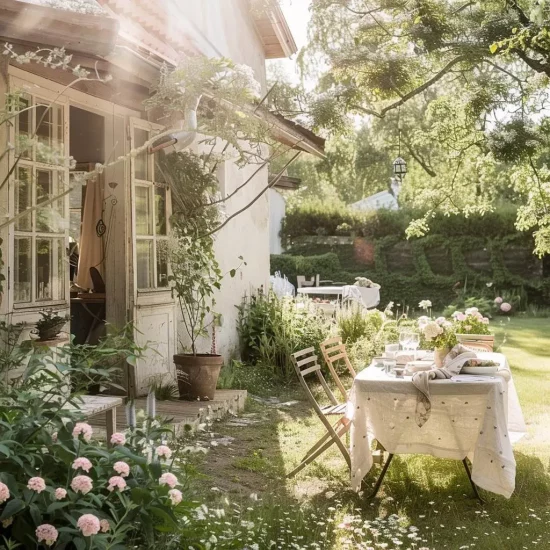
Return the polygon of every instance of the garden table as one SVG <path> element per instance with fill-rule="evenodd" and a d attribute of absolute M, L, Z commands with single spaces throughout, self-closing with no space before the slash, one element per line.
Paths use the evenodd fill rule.
<path fill-rule="evenodd" d="M 446 380 L 429 381 L 432 407 L 430 417 L 421 428 L 417 425 L 415 417 L 418 392 L 410 377 L 393 378 L 377 367 L 371 366 L 359 373 L 353 383 L 348 406 L 348 417 L 352 420 L 350 444 L 352 487 L 358 492 L 363 478 L 371 469 L 373 462 L 370 445 L 374 438 L 391 454 L 379 480 L 380 484 L 393 454 L 425 454 L 442 458 L 462 460 L 469 474 L 466 457 L 470 459 L 472 466 L 471 481 L 482 488 L 509 498 L 514 491 L 516 466 L 512 445 L 525 434 L 526 428 L 514 383 L 505 356 L 497 353 L 482 352 L 477 354 L 479 358 L 495 361 L 499 364 L 499 372 L 492 375 L 458 375 Z M 507 371 L 505 377 L 501 371 Z"/>
<path fill-rule="evenodd" d="M 353 285 L 333 285 L 335 286 L 303 287 L 296 289 L 298 293 L 316 296 L 323 295 L 341 297 L 341 298 L 352 297 L 352 290 L 357 294 L 356 302 L 357 301 L 361 300 L 364 306 L 368 308 L 374 308 L 380 303 L 380 286 L 370 288 L 360 287 Z"/>

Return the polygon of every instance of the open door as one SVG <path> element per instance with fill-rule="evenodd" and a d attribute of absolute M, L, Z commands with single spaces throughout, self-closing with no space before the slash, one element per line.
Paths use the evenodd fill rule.
<path fill-rule="evenodd" d="M 168 283 L 168 242 L 171 205 L 169 190 L 159 171 L 155 171 L 155 157 L 151 154 L 143 153 L 131 157 L 131 237 L 132 247 L 130 271 L 131 291 L 131 312 L 136 331 L 135 337 L 138 344 L 149 346 L 145 357 L 138 362 L 136 376 L 136 390 L 137 396 L 146 393 L 152 377 L 171 376 L 175 377 L 172 357 L 176 351 L 176 314 L 175 301 Z M 130 138 L 132 151 L 140 147 L 159 131 L 159 127 L 143 120 L 132 118 L 130 122 Z"/>

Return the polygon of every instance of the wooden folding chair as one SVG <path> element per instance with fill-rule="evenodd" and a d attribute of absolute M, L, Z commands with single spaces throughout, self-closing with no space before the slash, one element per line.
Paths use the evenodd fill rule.
<path fill-rule="evenodd" d="M 492 352 L 494 348 L 494 335 L 477 335 L 459 334 L 457 336 L 458 342 L 466 347 L 476 351 Z"/>
<path fill-rule="evenodd" d="M 347 401 L 348 397 L 348 392 L 341 381 L 336 371 L 335 366 L 338 367 L 341 362 L 343 363 L 351 375 L 353 380 L 356 376 L 356 373 L 351 363 L 347 354 L 345 345 L 342 341 L 340 337 L 332 337 L 322 342 L 320 346 L 324 359 L 327 364 L 332 376 L 344 399 Z"/>
<path fill-rule="evenodd" d="M 314 348 L 309 348 L 292 354 L 292 360 L 300 382 L 306 393 L 311 404 L 328 432 L 310 448 L 300 463 L 287 477 L 292 477 L 304 468 L 334 444 L 338 446 L 349 468 L 351 469 L 351 462 L 349 453 L 341 438 L 350 430 L 350 420 L 345 416 L 347 403 L 338 403 L 333 393 L 329 387 L 322 373 Z M 322 406 L 318 403 L 309 387 L 305 377 L 314 373 L 322 386 L 330 402 L 330 405 Z M 334 424 L 329 421 L 328 416 L 341 416 Z"/>

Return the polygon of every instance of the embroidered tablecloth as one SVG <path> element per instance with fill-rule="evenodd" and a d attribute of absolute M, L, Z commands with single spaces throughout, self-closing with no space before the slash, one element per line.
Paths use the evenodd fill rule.
<path fill-rule="evenodd" d="M 514 491 L 516 467 L 512 444 L 525 434 L 526 429 L 516 390 L 511 376 L 491 375 L 459 375 L 447 380 L 430 381 L 432 408 L 430 419 L 420 428 L 414 420 L 418 391 L 413 385 L 410 378 L 399 379 L 386 375 L 381 369 L 371 366 L 358 374 L 351 389 L 348 415 L 352 420 L 350 445 L 352 486 L 358 492 L 362 480 L 372 467 L 373 461 L 370 448 L 372 439 L 377 439 L 390 454 L 428 454 L 436 457 L 462 460 L 467 456 L 472 462 L 472 479 L 479 487 L 509 498 Z M 478 353 L 478 357 L 499 362 L 499 371 L 510 370 L 505 356 L 497 353 Z"/>

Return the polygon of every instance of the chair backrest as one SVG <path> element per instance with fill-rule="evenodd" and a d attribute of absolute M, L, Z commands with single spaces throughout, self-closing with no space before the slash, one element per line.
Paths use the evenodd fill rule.
<path fill-rule="evenodd" d="M 332 337 L 322 342 L 320 346 L 323 356 L 336 383 L 340 391 L 347 401 L 347 392 L 336 371 L 335 366 L 338 367 L 340 363 L 343 363 L 354 380 L 356 373 L 348 357 L 345 345 L 342 341 L 340 337 Z"/>
<path fill-rule="evenodd" d="M 106 289 L 104 281 L 102 275 L 96 267 L 90 267 L 89 271 L 93 286 L 93 291 L 96 293 L 105 293 Z"/>
<path fill-rule="evenodd" d="M 321 367 L 318 361 L 318 358 L 313 347 L 311 347 L 292 354 L 292 360 L 300 382 L 318 415 L 323 416 L 322 410 L 310 388 L 306 380 L 306 376 L 315 374 L 322 386 L 329 400 L 332 405 L 339 405 L 332 391 L 328 385 L 321 371 Z"/>
<path fill-rule="evenodd" d="M 306 278 L 307 277 L 298 275 L 297 278 L 297 286 L 298 288 L 307 287 L 319 286 L 320 275 L 319 274 L 314 277 L 314 278 L 310 279 L 306 279 Z"/>
<path fill-rule="evenodd" d="M 471 349 L 478 351 L 485 351 L 492 352 L 494 348 L 494 335 L 478 335 L 458 334 L 457 336 L 459 343 Z"/>

